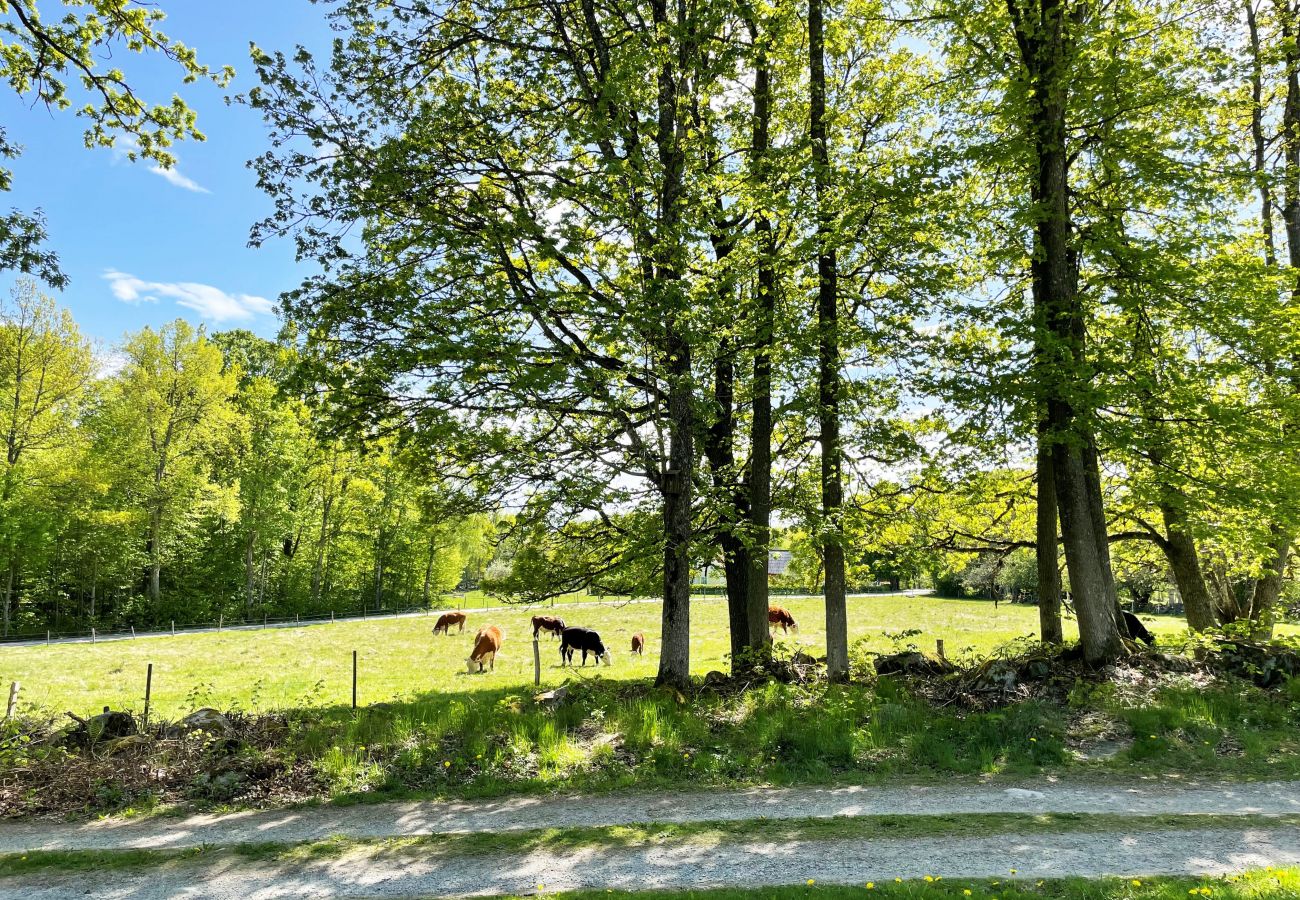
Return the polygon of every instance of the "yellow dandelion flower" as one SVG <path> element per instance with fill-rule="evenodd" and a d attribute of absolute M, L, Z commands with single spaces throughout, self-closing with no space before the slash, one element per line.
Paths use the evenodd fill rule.
<path fill-rule="evenodd" d="M 1140 887 L 1142 883 L 1139 879 L 1133 879 L 1131 882 L 1132 886 L 1136 887 Z"/>
<path fill-rule="evenodd" d="M 444 761 L 444 767 L 448 768 L 452 765 L 450 761 Z"/>
<path fill-rule="evenodd" d="M 874 890 L 875 886 L 874 882 L 867 882 L 865 887 L 869 890 Z"/>
<path fill-rule="evenodd" d="M 963 891 L 963 895 L 966 896 L 971 896 L 973 892 L 969 889 L 964 889 Z"/>
<path fill-rule="evenodd" d="M 1017 874 L 1018 869 L 1012 868 L 1008 871 L 1013 875 Z"/>
<path fill-rule="evenodd" d="M 924 876 L 924 880 L 929 883 L 934 881 L 934 877 L 928 874 Z M 896 879 L 901 880 L 902 879 Z"/>
<path fill-rule="evenodd" d="M 897 877 L 894 879 L 895 883 L 902 883 L 902 881 L 901 877 Z"/>
<path fill-rule="evenodd" d="M 815 879 L 807 879 L 807 885 L 811 886 L 815 884 Z"/>
<path fill-rule="evenodd" d="M 1037 742 L 1037 738 L 1032 737 L 1028 739 L 1031 742 Z"/>

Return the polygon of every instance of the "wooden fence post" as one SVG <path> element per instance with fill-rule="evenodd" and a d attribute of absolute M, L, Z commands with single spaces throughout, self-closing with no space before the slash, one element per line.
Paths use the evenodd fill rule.
<path fill-rule="evenodd" d="M 541 666 L 540 659 L 540 650 L 538 637 L 534 637 L 533 643 L 535 670 L 535 685 L 540 685 Z"/>
<path fill-rule="evenodd" d="M 945 653 L 944 639 L 937 639 L 936 642 L 937 654 L 940 660 L 946 660 Z"/>
<path fill-rule="evenodd" d="M 136 637 L 136 632 L 134 626 L 135 625 L 131 625 L 131 634 L 133 639 L 137 638 Z"/>
<path fill-rule="evenodd" d="M 92 625 L 92 644 L 97 643 L 97 635 L 96 630 Z"/>
<path fill-rule="evenodd" d="M 352 654 L 352 707 L 355 711 L 357 707 L 357 651 L 353 649 Z"/>
<path fill-rule="evenodd" d="M 20 682 L 14 681 L 11 685 L 5 717 L 5 721 L 11 719 L 14 715 L 16 710 L 18 697 L 20 689 Z"/>
<path fill-rule="evenodd" d="M 171 633 L 173 637 L 176 635 L 176 632 L 174 620 L 171 620 Z"/>
<path fill-rule="evenodd" d="M 149 715 L 151 699 L 151 689 L 153 664 L 149 663 L 147 667 L 146 683 L 146 687 L 142 720 L 142 730 L 147 726 Z"/>
<path fill-rule="evenodd" d="M 224 614 L 219 614 L 218 630 L 219 634 L 222 630 L 224 621 Z"/>

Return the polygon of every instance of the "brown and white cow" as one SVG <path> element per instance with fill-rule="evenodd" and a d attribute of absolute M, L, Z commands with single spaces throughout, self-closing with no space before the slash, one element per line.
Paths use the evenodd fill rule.
<path fill-rule="evenodd" d="M 485 664 L 494 672 L 494 661 L 503 641 L 503 632 L 496 626 L 485 626 L 478 631 L 475 638 L 475 645 L 467 661 L 467 669 L 468 673 L 483 672 Z"/>
<path fill-rule="evenodd" d="M 557 617 L 540 615 L 538 616 L 533 616 L 531 621 L 534 631 L 534 639 L 536 639 L 541 631 L 545 631 L 550 632 L 553 636 L 558 637 L 563 633 L 565 626 L 563 619 Z"/>
<path fill-rule="evenodd" d="M 643 633 L 635 633 L 631 639 L 631 652 L 638 655 L 643 655 L 645 643 L 645 639 Z"/>
<path fill-rule="evenodd" d="M 792 630 L 796 633 L 798 632 L 797 624 L 794 618 L 788 611 L 781 607 L 777 606 L 770 606 L 768 613 L 769 628 L 774 631 L 776 627 L 780 627 L 785 634 Z"/>
<path fill-rule="evenodd" d="M 449 628 L 454 625 L 458 625 L 459 629 L 458 633 L 463 633 L 465 624 L 467 617 L 465 613 L 461 612 L 448 612 L 439 616 L 433 629 L 433 634 L 437 635 L 438 633 L 449 634 Z"/>

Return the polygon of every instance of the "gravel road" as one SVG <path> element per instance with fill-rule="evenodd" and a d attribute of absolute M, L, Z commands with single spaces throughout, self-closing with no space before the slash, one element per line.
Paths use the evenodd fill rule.
<path fill-rule="evenodd" d="M 845 816 L 978 813 L 1241 814 L 1300 814 L 1300 782 L 1230 783 L 1175 781 L 1076 782 L 1063 780 L 1041 780 L 1019 784 L 811 788 L 658 793 L 644 792 L 573 796 L 516 798 L 493 802 L 411 802 L 345 806 L 322 806 L 172 818 L 106 819 L 83 823 L 44 821 L 0 822 L 0 852 L 65 849 L 173 848 L 253 842 L 305 842 L 331 837 L 376 838 L 462 832 L 515 830 L 571 826 Z"/>
<path fill-rule="evenodd" d="M 978 877 L 1009 877 L 1013 867 L 1021 878 L 1118 875 L 1136 877 L 1166 874 L 1220 875 L 1251 868 L 1300 864 L 1300 834 L 1297 829 L 1218 828 L 1157 832 L 1072 833 L 1051 835 L 875 840 L 697 843 L 631 848 L 594 847 L 553 852 L 542 849 L 518 854 L 444 856 L 435 851 L 368 851 L 337 858 L 290 864 L 256 863 L 228 857 L 210 863 L 184 862 L 138 872 L 81 873 L 0 879 L 0 900 L 61 900 L 89 895 L 106 900 L 161 900 L 182 897 L 230 900 L 324 897 L 445 897 L 535 893 L 542 884 L 546 892 L 590 888 L 657 889 L 800 884 L 811 878 L 821 883 L 858 884 L 941 874 L 947 881 Z"/>

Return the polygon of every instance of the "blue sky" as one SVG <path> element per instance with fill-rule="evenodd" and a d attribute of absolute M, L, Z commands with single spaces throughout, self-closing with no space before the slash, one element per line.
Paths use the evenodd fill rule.
<path fill-rule="evenodd" d="M 48 291 L 71 310 L 85 333 L 112 345 L 129 331 L 183 317 L 216 330 L 243 326 L 271 338 L 279 327 L 274 311 L 279 293 L 296 285 L 307 270 L 295 262 L 289 241 L 254 250 L 246 246 L 250 225 L 270 210 L 269 200 L 258 189 L 245 161 L 267 149 L 266 132 L 259 116 L 244 106 L 225 104 L 225 97 L 249 89 L 256 81 L 247 53 L 250 40 L 265 50 L 289 50 L 299 43 L 315 50 L 328 47 L 330 37 L 322 8 L 304 0 L 162 0 L 168 15 L 162 31 L 196 48 L 202 60 L 215 67 L 228 64 L 236 68 L 236 79 L 226 91 L 209 84 L 182 85 L 174 67 L 118 50 L 110 63 L 121 66 L 141 97 L 164 102 L 179 92 L 198 113 L 198 124 L 208 141 L 178 143 L 174 149 L 180 161 L 174 173 L 160 175 L 149 162 L 129 163 L 109 150 L 86 150 L 82 138 L 84 121 L 70 113 L 51 113 L 7 92 L 0 92 L 0 119 L 12 140 L 25 146 L 24 156 L 13 162 L 14 190 L 0 196 L 0 208 L 44 209 L 52 246 L 72 282 L 63 292 Z M 15 276 L 0 272 L 0 289 L 6 296 Z M 45 0 L 45 16 L 57 15 L 61 4 Z"/>

